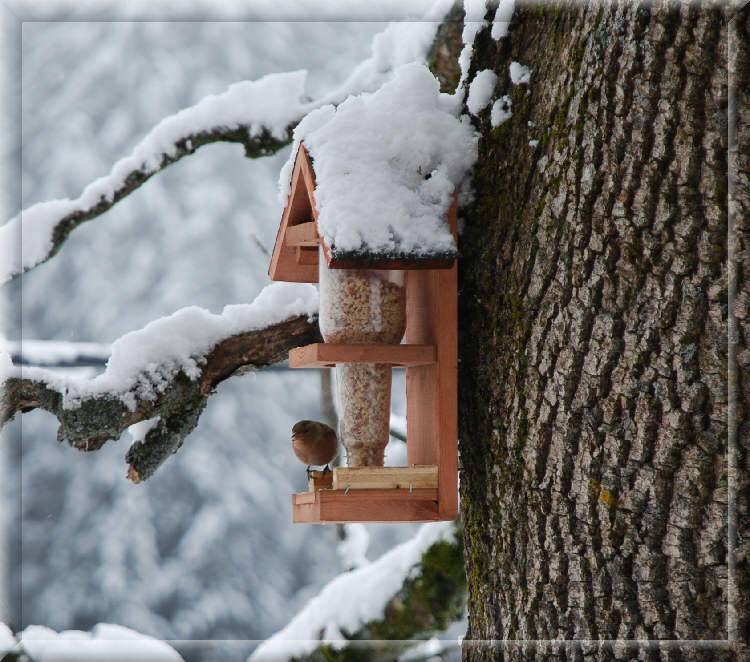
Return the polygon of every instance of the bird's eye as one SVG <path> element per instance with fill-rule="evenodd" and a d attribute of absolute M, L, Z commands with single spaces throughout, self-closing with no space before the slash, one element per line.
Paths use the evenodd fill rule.
<path fill-rule="evenodd" d="M 310 421 L 299 421 L 293 426 L 292 431 L 295 433 L 300 433 L 308 431 L 310 427 Z"/>

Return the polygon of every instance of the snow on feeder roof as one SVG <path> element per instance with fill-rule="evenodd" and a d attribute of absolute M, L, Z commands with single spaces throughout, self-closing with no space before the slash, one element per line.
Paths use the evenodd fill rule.
<path fill-rule="evenodd" d="M 321 239 L 330 268 L 372 266 L 403 269 L 449 267 L 457 255 L 456 245 L 446 217 L 456 189 L 476 159 L 477 140 L 469 123 L 454 116 L 455 99 L 439 92 L 439 83 L 424 65 L 410 64 L 397 69 L 392 80 L 374 93 L 351 97 L 337 107 L 328 105 L 309 114 L 296 128 L 292 155 L 280 174 L 280 192 L 285 208 L 275 245 L 269 272 L 273 280 L 317 281 L 317 245 Z"/>

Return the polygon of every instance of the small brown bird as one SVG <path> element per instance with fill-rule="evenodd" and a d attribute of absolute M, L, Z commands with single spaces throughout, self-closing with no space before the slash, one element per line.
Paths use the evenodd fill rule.
<path fill-rule="evenodd" d="M 292 429 L 292 446 L 297 459 L 307 465 L 308 473 L 311 465 L 317 466 L 326 465 L 328 471 L 328 464 L 334 460 L 338 453 L 338 443 L 336 433 L 331 427 L 321 422 L 307 420 L 303 420 L 296 423 Z"/>

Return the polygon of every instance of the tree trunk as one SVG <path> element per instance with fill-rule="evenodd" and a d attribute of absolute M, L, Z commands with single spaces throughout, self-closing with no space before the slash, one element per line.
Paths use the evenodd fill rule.
<path fill-rule="evenodd" d="M 460 434 L 462 512 L 464 518 L 470 623 L 465 650 L 466 659 L 734 659 L 728 643 L 671 645 L 578 643 L 546 644 L 545 640 L 736 640 L 747 636 L 748 573 L 741 553 L 730 566 L 727 552 L 747 544 L 748 379 L 741 378 L 750 361 L 748 346 L 747 229 L 741 218 L 748 210 L 748 142 L 741 123 L 748 124 L 748 9 L 731 19 L 731 8 L 597 3 L 555 6 L 518 5 L 507 38 L 495 42 L 487 28 L 477 36 L 471 74 L 487 68 L 499 75 L 494 98 L 507 94 L 512 100 L 512 117 L 493 129 L 488 106 L 476 122 L 481 132 L 480 157 L 474 176 L 475 200 L 464 209 L 465 226 L 461 238 L 460 349 Z M 738 160 L 736 235 L 727 243 L 727 58 L 730 33 L 737 43 Z M 737 466 L 742 472 L 728 471 L 729 360 L 737 378 Z M 511 84 L 509 65 L 514 60 L 531 69 L 530 84 Z M 737 537 L 728 545 L 728 499 L 736 505 Z M 728 249 L 736 267 L 736 297 L 728 296 Z M 728 345 L 728 310 L 737 315 L 736 346 Z M 525 640 L 492 646 L 478 640 Z"/>

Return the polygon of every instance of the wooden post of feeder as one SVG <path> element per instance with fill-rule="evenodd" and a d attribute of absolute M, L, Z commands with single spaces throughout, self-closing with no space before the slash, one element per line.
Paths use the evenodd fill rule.
<path fill-rule="evenodd" d="M 441 519 L 453 519 L 457 512 L 457 265 L 451 268 L 407 272 L 407 323 L 405 344 L 427 344 L 436 346 L 437 360 L 434 364 L 408 367 L 406 377 L 407 399 L 407 456 L 410 465 L 438 465 L 438 494 L 439 514 Z M 455 238 L 457 230 L 457 203 L 455 197 L 449 211 L 449 223 Z"/>

